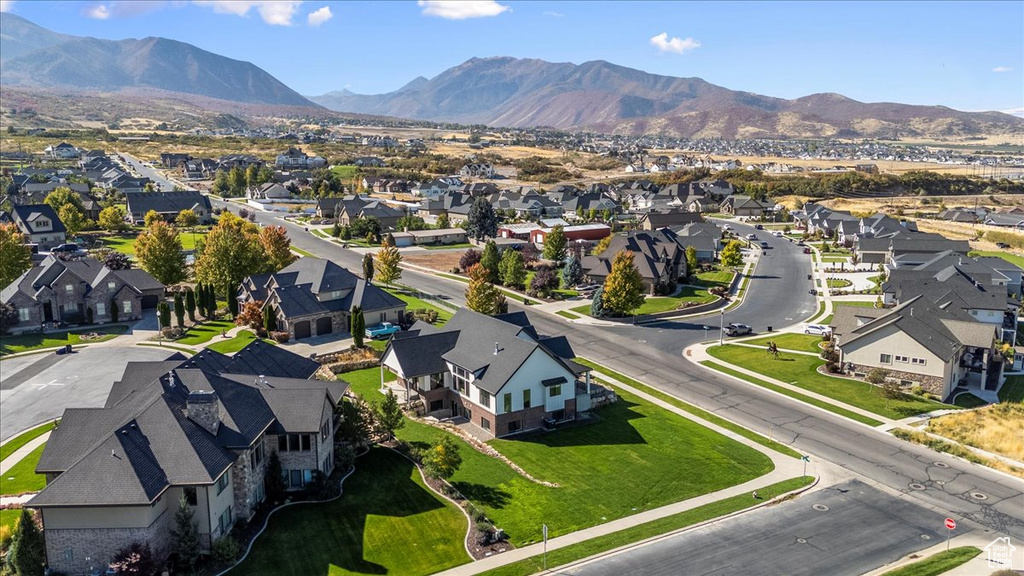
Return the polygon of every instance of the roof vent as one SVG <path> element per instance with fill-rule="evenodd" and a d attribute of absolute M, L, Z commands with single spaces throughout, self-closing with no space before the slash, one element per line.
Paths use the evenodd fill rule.
<path fill-rule="evenodd" d="M 498 355 L 500 350 L 498 342 L 495 342 L 494 347 L 494 355 Z"/>
<path fill-rule="evenodd" d="M 127 435 L 128 433 L 128 429 L 124 429 L 121 431 L 122 435 Z"/>
<path fill-rule="evenodd" d="M 168 383 L 169 387 L 174 388 L 175 386 L 175 377 L 173 371 L 169 371 L 168 374 Z"/>

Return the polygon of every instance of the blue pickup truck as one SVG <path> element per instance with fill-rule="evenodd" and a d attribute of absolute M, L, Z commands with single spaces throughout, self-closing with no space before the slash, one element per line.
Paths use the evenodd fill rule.
<path fill-rule="evenodd" d="M 400 327 L 387 322 L 386 322 L 373 326 L 367 327 L 365 330 L 366 337 L 373 339 L 384 339 L 395 333 L 400 331 Z"/>

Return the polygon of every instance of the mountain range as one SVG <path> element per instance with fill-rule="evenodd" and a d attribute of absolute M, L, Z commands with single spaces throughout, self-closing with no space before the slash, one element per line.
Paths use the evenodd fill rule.
<path fill-rule="evenodd" d="M 362 95 L 343 90 L 309 98 L 331 110 L 417 119 L 511 127 L 547 126 L 560 129 L 630 134 L 653 133 L 692 138 L 839 137 L 954 137 L 980 135 L 1019 134 L 1024 130 L 1024 119 L 997 112 L 964 112 L 941 106 L 922 106 L 893 103 L 862 103 L 835 93 L 816 94 L 792 100 L 727 89 L 696 78 L 681 78 L 657 75 L 599 60 L 580 64 L 547 62 L 539 59 L 473 58 L 430 79 L 419 77 L 394 92 L 376 95 Z"/>
<path fill-rule="evenodd" d="M 110 40 L 64 35 L 48 30 L 14 14 L 5 13 L 0 21 L 0 85 L 51 89 L 74 89 L 80 91 L 112 92 L 139 88 L 160 90 L 252 104 L 318 107 L 256 65 L 214 54 L 186 43 L 155 37 L 140 39 Z"/>

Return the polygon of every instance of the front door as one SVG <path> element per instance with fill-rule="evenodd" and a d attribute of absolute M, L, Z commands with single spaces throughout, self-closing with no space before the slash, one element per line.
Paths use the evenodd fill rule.
<path fill-rule="evenodd" d="M 52 303 L 48 301 L 44 303 L 43 312 L 44 310 L 44 322 L 53 322 L 53 316 Z"/>

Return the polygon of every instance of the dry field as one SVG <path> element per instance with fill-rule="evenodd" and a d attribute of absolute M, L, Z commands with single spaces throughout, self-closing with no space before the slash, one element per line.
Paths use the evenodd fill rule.
<path fill-rule="evenodd" d="M 914 171 L 928 171 L 958 175 L 978 175 L 978 168 L 964 165 L 952 165 L 933 163 L 897 161 L 849 160 L 809 160 L 779 157 L 761 156 L 728 156 L 715 154 L 711 157 L 716 160 L 737 159 L 745 166 L 755 164 L 764 164 L 773 162 L 808 168 L 831 168 L 837 166 L 850 166 L 863 163 L 875 164 L 880 172 L 898 174 Z M 666 155 L 671 157 L 676 154 L 693 154 L 699 156 L 703 154 L 689 151 L 671 150 L 651 151 L 651 155 Z M 783 175 L 807 175 L 803 173 L 781 174 Z"/>
<path fill-rule="evenodd" d="M 422 252 L 406 252 L 402 254 L 403 261 L 407 263 L 428 268 L 446 273 L 459 266 L 459 262 L 465 250 L 429 250 Z"/>
<path fill-rule="evenodd" d="M 1020 461 L 1024 461 L 1024 404 L 999 403 L 975 410 L 961 412 L 931 419 L 928 426 L 929 431 L 971 446 Z"/>

